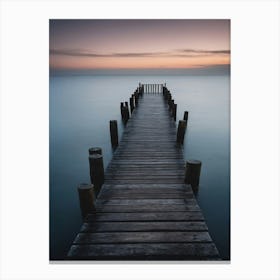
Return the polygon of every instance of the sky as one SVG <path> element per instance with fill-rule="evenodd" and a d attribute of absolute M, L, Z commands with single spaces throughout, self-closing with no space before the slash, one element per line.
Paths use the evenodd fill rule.
<path fill-rule="evenodd" d="M 49 48 L 50 54 L 49 60 L 50 64 L 50 69 L 66 69 L 79 70 L 104 69 L 181 69 L 204 68 L 226 66 L 230 64 L 230 20 L 180 20 L 175 20 L 50 20 L 50 26 L 49 30 L 50 34 Z"/>

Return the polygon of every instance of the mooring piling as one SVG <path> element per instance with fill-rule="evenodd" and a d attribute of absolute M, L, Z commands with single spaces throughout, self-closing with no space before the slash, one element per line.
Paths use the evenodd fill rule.
<path fill-rule="evenodd" d="M 99 147 L 91 147 L 90 149 L 89 147 L 88 153 L 89 151 L 89 155 L 98 154 L 102 155 L 102 149 Z"/>
<path fill-rule="evenodd" d="M 96 195 L 97 196 L 104 182 L 104 173 L 103 156 L 99 154 L 93 154 L 89 156 L 90 174 L 91 182 L 94 186 L 94 190 Z"/>
<path fill-rule="evenodd" d="M 186 121 L 184 120 L 179 120 L 177 132 L 177 143 L 183 144 L 184 142 L 185 133 L 186 129 Z"/>
<path fill-rule="evenodd" d="M 202 163 L 198 160 L 197 160 L 190 159 L 186 161 L 185 181 L 186 184 L 190 184 L 193 188 L 197 188 L 199 186 L 201 167 Z"/>
<path fill-rule="evenodd" d="M 173 104 L 172 112 L 172 116 L 174 120 L 175 121 L 176 121 L 177 113 L 177 104 Z"/>
<path fill-rule="evenodd" d="M 113 148 L 116 148 L 118 145 L 118 131 L 117 120 L 110 120 L 110 130 L 111 144 Z"/>
<path fill-rule="evenodd" d="M 84 218 L 95 209 L 94 206 L 95 196 L 94 191 L 94 187 L 92 184 L 82 183 L 83 184 L 79 184 L 77 188 L 79 196 L 80 207 L 82 216 Z"/>
<path fill-rule="evenodd" d="M 188 111 L 186 111 L 185 110 L 183 119 L 187 122 L 188 122 Z"/>

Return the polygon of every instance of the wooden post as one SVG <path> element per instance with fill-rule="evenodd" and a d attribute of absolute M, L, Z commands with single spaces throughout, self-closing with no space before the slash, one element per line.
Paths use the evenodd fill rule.
<path fill-rule="evenodd" d="M 89 148 L 89 149 L 88 152 L 89 150 L 89 155 L 98 154 L 102 155 L 102 149 L 99 147 L 91 147 L 93 148 Z"/>
<path fill-rule="evenodd" d="M 200 175 L 201 169 L 201 165 L 202 165 L 201 161 L 197 160 L 187 160 L 186 164 L 185 177 L 185 183 L 188 184 L 192 184 L 190 185 L 194 188 L 199 186 Z"/>
<path fill-rule="evenodd" d="M 110 120 L 110 128 L 111 144 L 113 148 L 116 148 L 118 145 L 118 131 L 117 120 Z"/>
<path fill-rule="evenodd" d="M 77 190 L 78 190 L 80 206 L 80 207 L 83 219 L 84 218 L 86 217 L 88 213 L 92 212 L 95 208 L 94 205 L 95 197 L 94 190 L 94 186 L 91 184 L 81 183 L 83 184 L 78 185 Z"/>
<path fill-rule="evenodd" d="M 172 97 L 171 93 L 167 93 L 168 95 L 168 96 L 167 100 L 169 107 L 172 99 Z"/>
<path fill-rule="evenodd" d="M 126 122 L 130 117 L 129 111 L 128 102 L 125 102 L 125 107 L 126 107 L 125 112 L 125 116 Z"/>
<path fill-rule="evenodd" d="M 134 102 L 133 97 L 130 97 L 129 101 L 130 103 L 130 107 L 131 115 L 134 109 Z"/>
<path fill-rule="evenodd" d="M 94 154 L 89 156 L 90 174 L 91 182 L 94 186 L 96 196 L 96 198 L 104 182 L 104 173 L 103 156 L 98 154 Z"/>
<path fill-rule="evenodd" d="M 169 110 L 172 112 L 174 104 L 174 100 L 173 98 L 170 102 L 169 106 Z"/>
<path fill-rule="evenodd" d="M 139 97 L 138 94 L 135 94 L 134 97 L 135 103 L 135 107 L 139 106 L 138 105 L 138 101 Z"/>
<path fill-rule="evenodd" d="M 188 111 L 186 111 L 185 110 L 183 119 L 187 122 L 188 120 Z"/>
<path fill-rule="evenodd" d="M 129 119 L 129 111 L 128 107 L 125 106 L 123 109 L 124 113 L 124 120 L 123 118 L 125 125 Z"/>
<path fill-rule="evenodd" d="M 172 115 L 174 119 L 174 121 L 176 121 L 177 111 L 177 104 L 174 104 L 173 107 L 172 111 Z"/>
<path fill-rule="evenodd" d="M 178 125 L 177 134 L 177 143 L 183 144 L 184 142 L 185 133 L 186 127 L 186 121 L 184 120 L 180 120 Z"/>
<path fill-rule="evenodd" d="M 124 103 L 122 101 L 120 104 L 120 108 L 122 119 L 124 118 L 124 114 L 123 116 L 124 112 L 123 114 Z"/>

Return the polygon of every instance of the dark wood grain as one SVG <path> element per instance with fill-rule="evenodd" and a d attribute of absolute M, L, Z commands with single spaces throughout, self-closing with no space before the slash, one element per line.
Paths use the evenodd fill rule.
<path fill-rule="evenodd" d="M 68 256 L 69 259 L 82 260 L 153 260 L 219 260 L 219 255 L 214 243 L 164 243 L 160 244 L 146 243 L 140 244 L 96 244 L 92 245 L 88 244 L 84 245 L 75 245 L 71 246 Z"/>

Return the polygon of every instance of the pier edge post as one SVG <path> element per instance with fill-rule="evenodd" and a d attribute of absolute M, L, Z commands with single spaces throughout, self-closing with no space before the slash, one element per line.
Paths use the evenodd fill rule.
<path fill-rule="evenodd" d="M 176 121 L 177 113 L 177 104 L 173 104 L 172 113 L 172 114 L 174 121 Z"/>
<path fill-rule="evenodd" d="M 90 174 L 91 182 L 94 186 L 95 195 L 97 196 L 104 182 L 104 173 L 103 156 L 99 154 L 98 154 L 89 155 Z"/>
<path fill-rule="evenodd" d="M 183 120 L 188 121 L 188 113 L 190 112 L 186 111 L 185 110 Z"/>
<path fill-rule="evenodd" d="M 89 147 L 88 153 L 89 151 L 89 155 L 98 154 L 102 155 L 102 148 L 98 147 L 91 147 L 90 149 Z"/>
<path fill-rule="evenodd" d="M 134 109 L 134 104 L 133 95 L 132 98 L 131 96 L 129 100 L 130 104 L 130 109 L 131 115 Z"/>
<path fill-rule="evenodd" d="M 197 191 L 198 189 L 200 177 L 201 169 L 202 162 L 198 160 L 190 159 L 186 161 L 185 178 L 185 183 L 187 184 L 191 184 L 192 188 Z"/>
<path fill-rule="evenodd" d="M 117 120 L 110 120 L 110 130 L 111 144 L 113 148 L 117 147 L 118 145 L 118 131 Z"/>
<path fill-rule="evenodd" d="M 79 184 L 77 188 L 79 196 L 80 207 L 83 219 L 84 218 L 85 218 L 87 214 L 94 210 L 94 204 L 95 198 L 94 187 L 92 184 L 82 183 L 80 184 Z"/>
<path fill-rule="evenodd" d="M 184 120 L 179 120 L 177 132 L 177 143 L 183 144 L 184 142 L 185 133 L 186 129 L 186 121 Z"/>

